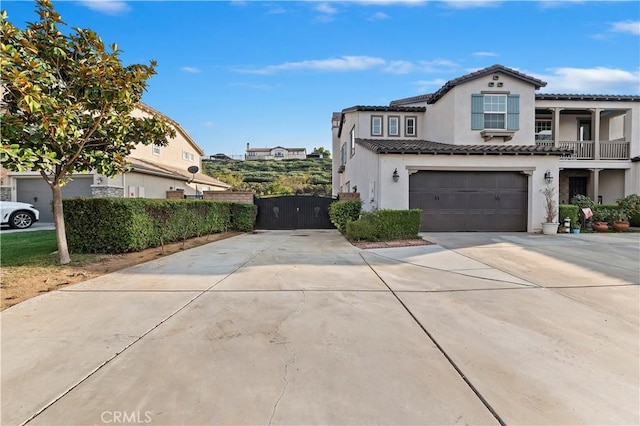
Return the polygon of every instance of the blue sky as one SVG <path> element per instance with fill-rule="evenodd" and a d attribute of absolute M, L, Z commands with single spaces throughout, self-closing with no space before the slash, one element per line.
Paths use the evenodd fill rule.
<path fill-rule="evenodd" d="M 545 93 L 640 94 L 640 1 L 420 1 L 416 0 L 320 1 L 54 1 L 54 6 L 70 26 L 94 29 L 107 44 L 118 43 L 124 64 L 145 63 L 154 58 L 159 64 L 143 101 L 180 123 L 208 155 L 216 153 L 243 154 L 248 141 L 254 147 L 276 146 L 303 147 L 331 146 L 331 113 L 355 105 L 387 105 L 391 100 L 432 92 L 449 80 L 497 62 L 548 82 Z M 36 18 L 33 1 L 2 1 L 2 8 L 8 12 L 10 21 L 21 28 Z"/>

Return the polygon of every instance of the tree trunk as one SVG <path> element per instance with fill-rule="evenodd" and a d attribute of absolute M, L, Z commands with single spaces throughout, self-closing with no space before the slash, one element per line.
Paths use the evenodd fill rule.
<path fill-rule="evenodd" d="M 64 265 L 70 263 L 71 259 L 69 254 L 66 236 L 62 198 L 62 187 L 58 184 L 51 185 L 53 196 L 53 213 L 56 232 L 56 237 L 60 264 Z"/>

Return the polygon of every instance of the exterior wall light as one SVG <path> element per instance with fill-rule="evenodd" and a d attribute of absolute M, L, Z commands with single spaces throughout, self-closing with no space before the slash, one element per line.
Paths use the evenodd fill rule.
<path fill-rule="evenodd" d="M 550 170 L 547 170 L 544 175 L 544 178 L 547 184 L 550 184 L 553 180 L 553 176 L 551 174 Z"/>
<path fill-rule="evenodd" d="M 397 168 L 393 171 L 392 178 L 394 182 L 398 182 L 399 178 L 400 177 L 398 173 Z"/>

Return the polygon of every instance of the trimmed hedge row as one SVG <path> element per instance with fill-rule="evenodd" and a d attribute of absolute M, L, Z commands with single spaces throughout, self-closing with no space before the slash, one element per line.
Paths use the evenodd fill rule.
<path fill-rule="evenodd" d="M 386 241 L 396 239 L 411 239 L 418 238 L 418 234 L 420 230 L 421 210 L 417 209 L 409 210 L 379 210 L 371 212 L 364 212 L 359 220 L 346 222 L 346 235 L 348 239 L 353 240 L 378 241 Z"/>
<path fill-rule="evenodd" d="M 330 220 L 334 225 L 342 234 L 346 234 L 346 229 L 348 221 L 354 221 L 359 218 L 362 206 L 362 201 L 358 199 L 356 200 L 346 200 L 333 202 L 330 206 L 329 212 Z"/>
<path fill-rule="evenodd" d="M 127 198 L 76 198 L 63 200 L 66 234 L 70 251 L 82 253 L 121 253 L 137 251 L 171 242 L 199 236 L 227 231 L 249 232 L 253 230 L 257 210 L 255 205 L 225 202 L 196 200 L 190 200 Z"/>

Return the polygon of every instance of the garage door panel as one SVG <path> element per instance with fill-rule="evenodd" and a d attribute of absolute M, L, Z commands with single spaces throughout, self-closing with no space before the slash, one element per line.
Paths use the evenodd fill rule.
<path fill-rule="evenodd" d="M 421 171 L 410 176 L 409 207 L 424 209 L 421 223 L 422 231 L 526 231 L 527 215 L 527 177 L 519 172 L 466 172 L 444 171 Z"/>
<path fill-rule="evenodd" d="M 20 202 L 24 202 L 32 204 L 40 213 L 40 222 L 53 222 L 52 203 L 52 190 L 42 178 L 16 178 L 16 200 Z M 91 187 L 92 178 L 88 177 L 76 177 L 61 189 L 63 198 L 82 197 L 92 197 Z"/>

